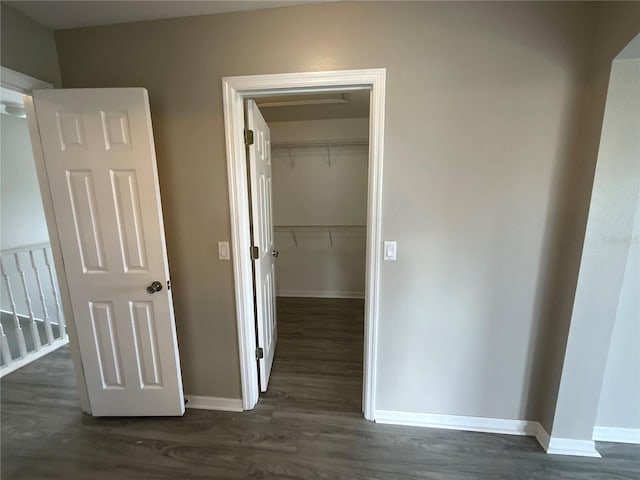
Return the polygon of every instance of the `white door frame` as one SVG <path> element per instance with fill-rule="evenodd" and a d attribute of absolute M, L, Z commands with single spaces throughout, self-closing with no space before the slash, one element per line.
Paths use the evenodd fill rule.
<path fill-rule="evenodd" d="M 91 413 L 89 400 L 76 331 L 71 302 L 56 220 L 44 159 L 44 155 L 32 97 L 33 90 L 54 88 L 51 84 L 2 66 L 0 70 L 0 86 L 31 96 L 25 99 L 25 108 L 32 147 L 48 231 L 60 294 L 61 304 L 69 338 L 69 346 L 79 393 L 81 407 L 84 412 Z"/>
<path fill-rule="evenodd" d="M 386 68 L 372 69 L 261 75 L 226 77 L 222 79 L 226 150 L 230 206 L 233 262 L 243 408 L 250 411 L 257 404 L 259 393 L 257 363 L 255 357 L 256 346 L 252 272 L 250 253 L 251 240 L 250 233 L 249 198 L 246 154 L 244 140 L 244 99 L 257 96 L 280 95 L 290 93 L 322 93 L 340 91 L 370 89 L 369 158 L 367 224 L 364 368 L 363 377 L 363 411 L 365 419 L 374 420 L 375 408 L 379 273 L 382 254 L 381 241 L 381 205 L 384 129 Z"/>

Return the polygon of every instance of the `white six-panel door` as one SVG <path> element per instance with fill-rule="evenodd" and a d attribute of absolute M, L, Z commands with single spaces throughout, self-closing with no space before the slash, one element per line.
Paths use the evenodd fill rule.
<path fill-rule="evenodd" d="M 261 391 L 266 391 L 274 358 L 277 336 L 277 330 L 275 296 L 275 259 L 277 254 L 274 250 L 272 212 L 272 173 L 270 131 L 254 100 L 249 100 L 247 106 L 247 126 L 253 133 L 253 144 L 249 146 L 249 160 L 252 214 L 253 244 L 258 250 L 258 258 L 254 260 L 257 334 L 258 347 L 262 348 L 263 356 L 259 359 L 260 381 Z"/>
<path fill-rule="evenodd" d="M 34 92 L 34 103 L 65 267 L 92 413 L 97 416 L 182 415 L 185 411 L 171 292 L 168 287 L 169 275 L 148 96 L 144 88 L 104 89 L 43 90 Z M 156 288 L 146 289 L 154 283 Z"/>

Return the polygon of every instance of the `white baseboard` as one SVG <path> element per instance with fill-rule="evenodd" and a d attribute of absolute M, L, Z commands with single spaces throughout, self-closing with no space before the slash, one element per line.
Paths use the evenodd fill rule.
<path fill-rule="evenodd" d="M 595 447 L 595 442 L 592 440 L 580 440 L 560 438 L 556 438 L 550 437 L 549 445 L 546 451 L 548 454 L 577 456 L 588 457 L 601 458 L 601 456 Z"/>
<path fill-rule="evenodd" d="M 593 441 L 611 442 L 635 444 L 640 444 L 640 429 L 628 428 L 605 427 L 595 426 L 593 433 Z"/>
<path fill-rule="evenodd" d="M 492 433 L 519 435 L 530 435 L 532 436 L 536 434 L 538 422 L 522 420 L 515 420 L 479 417 L 435 414 L 381 410 L 376 410 L 375 415 L 375 422 L 380 423 L 413 426 Z"/>
<path fill-rule="evenodd" d="M 601 458 L 601 456 L 595 447 L 595 442 L 591 440 L 580 440 L 551 437 L 544 427 L 538 423 L 538 427 L 535 436 L 538 441 L 547 454 L 579 456 L 586 457 Z"/>
<path fill-rule="evenodd" d="M 276 293 L 277 297 L 296 297 L 319 298 L 348 298 L 361 299 L 365 298 L 365 292 L 334 291 L 316 290 L 283 290 Z"/>
<path fill-rule="evenodd" d="M 536 430 L 534 435 L 536 439 L 545 452 L 547 452 L 549 446 L 550 438 L 549 434 L 543 426 L 539 422 L 535 422 L 537 423 Z"/>
<path fill-rule="evenodd" d="M 595 447 L 595 442 L 587 440 L 579 440 L 556 438 L 551 438 L 542 425 L 538 421 L 517 420 L 493 418 L 435 414 L 381 410 L 375 410 L 375 421 L 379 423 L 434 428 L 504 434 L 534 436 L 548 454 L 570 455 L 601 458 Z"/>
<path fill-rule="evenodd" d="M 217 410 L 222 411 L 239 412 L 243 411 L 242 399 L 236 399 L 216 397 L 200 396 L 185 394 L 185 398 L 189 399 L 186 405 L 186 408 L 194 409 Z"/>

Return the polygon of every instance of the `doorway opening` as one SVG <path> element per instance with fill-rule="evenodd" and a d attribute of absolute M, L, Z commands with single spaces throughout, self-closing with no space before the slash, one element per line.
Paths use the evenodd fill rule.
<path fill-rule="evenodd" d="M 184 414 L 185 406 L 170 283 L 148 95 L 144 88 L 51 89 L 51 85 L 2 67 L 2 86 L 12 88 L 23 94 L 39 187 L 59 288 L 57 296 L 68 333 L 69 350 L 78 387 L 82 410 L 95 416 L 172 416 Z M 45 306 L 34 254 L 26 252 L 33 268 L 41 301 Z M 26 274 L 19 257 L 14 257 L 23 286 Z M 45 321 L 45 335 L 56 329 Z M 34 313 L 27 297 L 26 303 L 32 321 Z"/>
<path fill-rule="evenodd" d="M 260 258 L 255 260 L 257 343 L 262 357 L 258 361 L 260 386 L 264 401 L 282 407 L 356 412 L 361 411 L 364 338 L 364 308 L 366 265 L 366 240 L 369 128 L 369 89 L 356 91 L 255 98 L 247 101 L 247 121 L 252 124 L 251 115 L 262 117 L 266 124 L 265 145 L 248 146 L 250 187 L 252 211 L 252 244 L 259 247 L 263 238 L 272 239 L 265 258 L 274 274 L 260 289 L 261 280 L 257 275 L 264 263 Z M 272 230 L 260 237 L 261 201 L 265 201 Z M 274 288 L 273 301 L 260 298 L 265 288 Z M 260 302 L 273 309 L 263 320 Z M 262 166 L 256 163 L 263 147 L 267 162 Z M 269 171 L 265 179 L 266 191 L 262 191 L 259 174 Z M 260 143 L 262 134 L 258 126 L 253 140 Z"/>
<path fill-rule="evenodd" d="M 0 243 L 0 378 L 67 344 L 68 339 L 57 278 L 38 179 L 25 107 L 25 99 L 31 96 L 3 85 L 0 89 L 0 121 L 2 151 L 0 157 L 0 230 L 1 234 Z"/>
<path fill-rule="evenodd" d="M 304 223 L 300 225 L 272 225 L 283 228 L 273 229 L 273 238 L 280 237 L 295 244 L 304 232 L 291 232 L 291 227 L 314 228 L 313 235 L 322 234 L 327 242 L 337 244 L 337 227 L 352 228 L 348 233 L 353 234 L 358 227 L 364 231 L 365 243 L 363 308 L 364 314 L 362 385 L 362 410 L 366 419 L 375 420 L 375 383 L 379 269 L 382 258 L 381 239 L 381 197 L 384 115 L 385 69 L 360 70 L 229 77 L 223 79 L 223 95 L 231 212 L 232 246 L 241 371 L 243 406 L 245 410 L 252 409 L 258 401 L 260 386 L 258 378 L 269 370 L 264 368 L 269 354 L 256 340 L 256 319 L 260 323 L 261 310 L 275 311 L 276 306 L 270 307 L 264 300 L 272 295 L 262 295 L 263 299 L 257 298 L 264 292 L 259 271 L 255 277 L 257 281 L 254 286 L 253 266 L 263 261 L 268 266 L 267 258 L 280 254 L 264 248 L 253 249 L 252 239 L 261 233 L 255 231 L 256 227 L 263 228 L 264 224 L 251 219 L 254 197 L 250 197 L 248 158 L 245 143 L 250 141 L 251 118 L 245 126 L 245 101 L 258 98 L 262 104 L 269 103 L 280 103 L 282 95 L 344 94 L 348 92 L 367 91 L 369 95 L 369 119 L 367 123 L 368 140 L 366 198 L 366 222 L 334 225 L 326 218 L 320 223 Z M 295 168 L 294 153 L 289 157 L 291 146 L 283 145 L 287 140 L 277 141 L 275 147 L 281 149 L 286 161 Z M 334 145 L 302 146 L 302 148 L 321 148 L 325 153 L 326 167 L 331 169 L 329 149 L 333 158 Z M 264 138 L 259 131 L 254 138 L 263 152 Z M 259 361 L 264 370 L 257 369 Z M 254 292 L 257 302 L 254 310 Z M 276 291 L 272 286 L 274 300 Z M 289 300 L 294 303 L 302 300 Z"/>

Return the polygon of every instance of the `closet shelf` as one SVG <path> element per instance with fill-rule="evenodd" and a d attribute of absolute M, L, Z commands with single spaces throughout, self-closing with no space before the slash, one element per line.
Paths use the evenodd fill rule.
<path fill-rule="evenodd" d="M 284 142 L 274 142 L 271 144 L 272 148 L 286 148 L 309 147 L 318 147 L 339 146 L 368 145 L 368 139 L 347 139 L 343 140 L 337 140 L 315 141 L 306 141 Z"/>
<path fill-rule="evenodd" d="M 366 228 L 366 225 L 347 225 L 341 224 L 343 225 L 274 225 L 274 229 L 334 229 L 338 229 L 345 228 L 349 229 L 356 228 Z"/>
<path fill-rule="evenodd" d="M 309 141 L 287 142 L 272 142 L 271 147 L 275 149 L 282 148 L 287 150 L 291 167 L 294 168 L 295 164 L 295 156 L 292 152 L 292 149 L 300 148 L 317 147 L 326 148 L 326 162 L 330 168 L 332 161 L 331 152 L 332 147 L 351 146 L 368 145 L 368 139 L 346 139 L 344 140 Z"/>
<path fill-rule="evenodd" d="M 300 232 L 307 231 L 312 231 L 327 232 L 331 247 L 334 247 L 333 231 L 366 231 L 366 225 L 278 225 L 273 227 L 275 231 L 289 231 L 296 247 L 298 247 L 298 241 L 296 235 L 296 231 Z"/>

